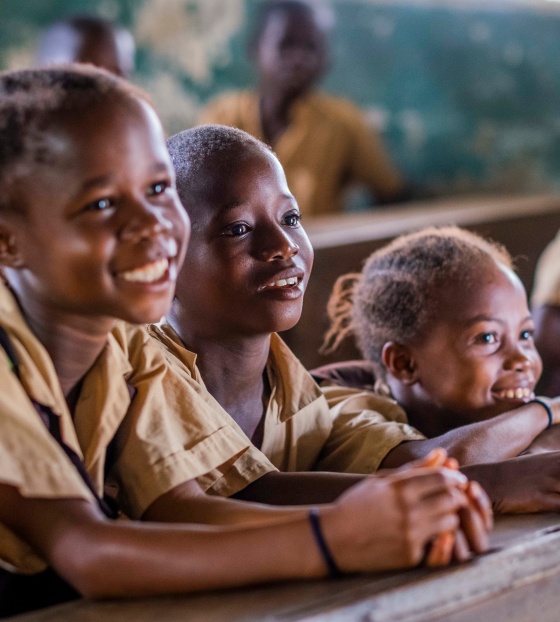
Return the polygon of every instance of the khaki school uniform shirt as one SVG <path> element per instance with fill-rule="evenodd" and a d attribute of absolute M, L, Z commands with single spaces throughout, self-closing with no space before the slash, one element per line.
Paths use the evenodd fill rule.
<path fill-rule="evenodd" d="M 374 134 L 366 124 L 361 111 L 348 101 L 319 93 L 311 93 L 294 104 L 290 124 L 273 147 L 285 171 L 288 184 L 297 201 L 303 215 L 317 215 L 341 211 L 343 192 L 349 183 L 362 183 L 381 196 L 392 196 L 398 194 L 402 188 L 401 177 L 390 162 L 378 136 Z M 214 123 L 237 127 L 264 141 L 264 136 L 260 120 L 258 95 L 250 90 L 223 94 L 210 103 L 201 116 L 200 123 Z"/>
<path fill-rule="evenodd" d="M 13 297 L 4 284 L 0 282 L 0 322 L 8 334 L 19 361 L 21 382 L 12 370 L 4 352 L 0 348 L 0 483 L 16 487 L 22 496 L 31 498 L 95 500 L 75 468 L 42 422 L 31 400 L 48 407 L 59 417 L 62 437 L 65 443 L 81 457 L 98 494 L 102 496 L 105 486 L 114 492 L 121 507 L 129 517 L 139 518 L 153 501 L 176 486 L 212 470 L 222 468 L 244 451 L 249 444 L 213 418 L 209 420 L 190 418 L 192 425 L 186 426 L 173 415 L 182 382 L 166 364 L 162 353 L 144 331 L 119 324 L 95 364 L 85 378 L 73 421 L 70 415 L 53 365 L 49 355 L 27 326 Z M 32 573 L 42 570 L 46 564 L 31 548 L 6 526 L 0 523 L 0 566 L 12 571 Z M 106 453 L 110 442 L 110 470 L 106 482 L 104 475 Z"/>
<path fill-rule="evenodd" d="M 272 334 L 267 370 L 272 393 L 265 414 L 263 441 L 260 454 L 257 450 L 246 456 L 261 462 L 265 457 L 280 471 L 300 471 L 323 470 L 358 473 L 374 473 L 389 451 L 404 441 L 424 439 L 421 434 L 406 424 L 404 412 L 394 401 L 362 391 L 332 386 L 320 388 L 315 381 L 277 334 Z M 208 392 L 196 366 L 196 355 L 186 349 L 172 327 L 165 324 L 150 326 L 150 333 L 162 343 L 190 377 L 189 388 L 198 391 L 224 420 L 242 434 L 241 429 L 233 419 Z M 210 492 L 227 494 L 228 489 L 223 480 L 220 488 L 211 487 Z"/>
<path fill-rule="evenodd" d="M 560 231 L 544 250 L 538 262 L 535 275 L 535 283 L 532 294 L 531 301 L 533 307 L 545 305 L 560 306 Z"/>

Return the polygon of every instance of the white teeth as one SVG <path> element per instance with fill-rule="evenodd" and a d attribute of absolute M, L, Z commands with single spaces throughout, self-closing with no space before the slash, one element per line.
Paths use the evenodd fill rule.
<path fill-rule="evenodd" d="M 169 259 L 164 258 L 141 267 L 130 271 L 123 272 L 119 274 L 120 278 L 130 282 L 145 282 L 147 283 L 159 280 L 165 273 L 169 265 Z"/>
<path fill-rule="evenodd" d="M 521 399 L 528 398 L 533 396 L 533 392 L 531 389 L 518 387 L 519 388 L 503 390 L 498 393 L 499 398 L 512 399 Z"/>
<path fill-rule="evenodd" d="M 297 277 L 289 277 L 291 278 L 284 279 L 280 279 L 276 281 L 272 282 L 268 284 L 268 287 L 283 287 L 287 286 L 296 285 L 298 281 Z"/>

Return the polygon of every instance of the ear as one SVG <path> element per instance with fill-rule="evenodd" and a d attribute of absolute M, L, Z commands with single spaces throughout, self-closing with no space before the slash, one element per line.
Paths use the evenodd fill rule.
<path fill-rule="evenodd" d="M 416 363 L 410 348 L 401 344 L 394 342 L 387 342 L 384 346 L 382 352 L 382 363 L 390 374 L 405 385 L 413 385 L 418 381 Z"/>
<path fill-rule="evenodd" d="M 16 243 L 16 237 L 12 230 L 5 225 L 0 223 L 0 264 L 3 266 L 13 268 L 19 268 L 23 266 L 23 258 L 22 258 Z"/>

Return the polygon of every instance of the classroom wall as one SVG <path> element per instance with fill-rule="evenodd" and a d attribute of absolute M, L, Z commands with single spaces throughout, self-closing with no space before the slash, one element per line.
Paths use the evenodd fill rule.
<path fill-rule="evenodd" d="M 540 192 L 560 189 L 560 3 L 544 0 L 408 0 L 332 0 L 323 2 L 335 13 L 337 24 L 333 39 L 333 70 L 323 85 L 327 91 L 350 98 L 363 107 L 371 123 L 380 130 L 396 163 L 414 184 L 437 196 L 471 192 Z M 134 79 L 151 93 L 170 133 L 194 124 L 199 110 L 210 97 L 225 89 L 247 87 L 253 82 L 253 73 L 244 55 L 247 26 L 259 0 L 1 0 L 0 5 L 0 67 L 19 68 L 31 62 L 36 37 L 44 25 L 65 14 L 94 11 L 130 27 L 138 43 L 138 70 Z"/>

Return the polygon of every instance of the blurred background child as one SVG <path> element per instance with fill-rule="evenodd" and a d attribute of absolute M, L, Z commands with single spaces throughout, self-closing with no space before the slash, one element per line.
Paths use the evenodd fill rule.
<path fill-rule="evenodd" d="M 93 15 L 75 15 L 61 20 L 53 24 L 44 31 L 39 41 L 34 63 L 37 67 L 52 64 L 81 63 L 89 63 L 107 70 L 121 77 L 130 78 L 134 68 L 135 46 L 132 34 L 127 30 L 114 24 L 107 20 Z"/>
<path fill-rule="evenodd" d="M 379 139 L 367 126 L 361 112 L 348 101 L 317 92 L 316 87 L 329 65 L 328 25 L 325 16 L 301 0 L 275 0 L 261 5 L 250 43 L 250 56 L 257 70 L 258 81 L 256 90 L 224 94 L 210 104 L 200 117 L 201 122 L 225 124 L 244 130 L 273 147 L 284 168 L 289 185 L 304 216 L 330 213 L 342 210 L 344 192 L 352 182 L 365 185 L 380 203 L 395 202 L 403 197 L 404 188 L 402 178 L 391 163 Z"/>

